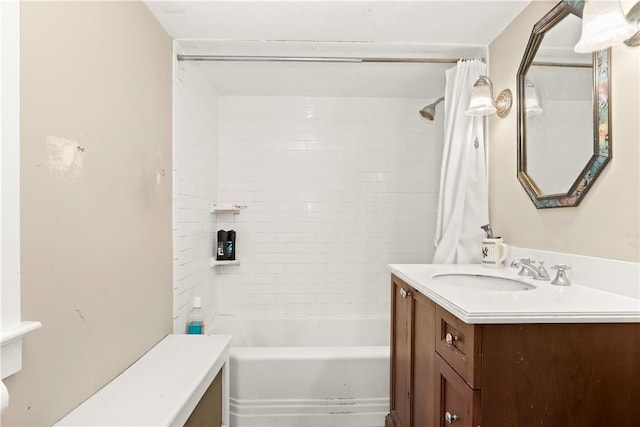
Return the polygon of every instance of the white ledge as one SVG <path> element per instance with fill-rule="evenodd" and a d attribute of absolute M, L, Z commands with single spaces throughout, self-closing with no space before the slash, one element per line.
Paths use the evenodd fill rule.
<path fill-rule="evenodd" d="M 218 260 L 214 257 L 213 256 L 210 260 L 210 267 L 226 266 L 233 265 L 240 265 L 240 261 L 238 260 Z"/>
<path fill-rule="evenodd" d="M 218 373 L 223 367 L 223 419 L 227 410 L 228 400 L 226 372 L 231 335 L 200 335 L 170 334 L 151 349 L 122 373 L 82 403 L 54 425 L 83 427 L 92 426 L 151 426 L 156 427 L 183 426 L 201 398 Z"/>
<path fill-rule="evenodd" d="M 40 328 L 43 325 L 39 322 L 31 321 L 22 322 L 14 328 L 7 331 L 2 331 L 2 334 L 0 340 L 2 347 L 18 340 L 22 339 L 27 334 Z"/>
<path fill-rule="evenodd" d="M 225 204 L 217 205 L 214 203 L 212 208 L 211 213 L 215 214 L 218 213 L 231 213 L 235 214 L 239 213 L 241 209 L 243 209 L 247 207 L 246 205 L 230 204 Z"/>
<path fill-rule="evenodd" d="M 1 343 L 0 372 L 2 379 L 14 374 L 22 369 L 22 339 L 29 333 L 38 329 L 43 325 L 39 322 L 31 321 L 26 321 L 10 327 L 7 330 L 3 330 L 0 339 Z"/>

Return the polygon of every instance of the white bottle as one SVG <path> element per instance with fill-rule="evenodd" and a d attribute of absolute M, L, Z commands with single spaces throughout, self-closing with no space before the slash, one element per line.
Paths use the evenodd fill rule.
<path fill-rule="evenodd" d="M 192 304 L 192 309 L 188 318 L 187 325 L 187 334 L 204 334 L 204 314 L 202 310 L 201 299 L 200 297 L 194 297 Z"/>

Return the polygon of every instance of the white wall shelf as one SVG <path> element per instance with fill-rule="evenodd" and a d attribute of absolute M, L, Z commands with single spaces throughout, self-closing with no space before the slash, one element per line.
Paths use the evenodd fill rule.
<path fill-rule="evenodd" d="M 211 211 L 212 214 L 218 214 L 231 213 L 235 214 L 240 213 L 240 210 L 245 208 L 247 207 L 246 205 L 230 204 L 220 205 L 216 205 L 215 202 Z"/>
<path fill-rule="evenodd" d="M 3 379 L 21 370 L 22 366 L 22 339 L 29 333 L 38 329 L 43 325 L 39 322 L 31 321 L 24 321 L 12 327 L 5 327 L 0 338 L 1 346 L 1 357 L 0 370 L 2 379 Z"/>
<path fill-rule="evenodd" d="M 240 265 L 240 261 L 238 260 L 218 260 L 214 257 L 213 256 L 210 260 L 210 266 L 213 267 L 225 266 L 236 265 Z"/>

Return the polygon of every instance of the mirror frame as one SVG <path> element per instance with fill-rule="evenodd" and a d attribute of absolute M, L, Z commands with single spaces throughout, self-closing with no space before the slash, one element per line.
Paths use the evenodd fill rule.
<path fill-rule="evenodd" d="M 611 124 L 611 113 L 610 109 L 611 89 L 609 82 L 610 68 L 610 49 L 605 49 L 592 53 L 593 75 L 592 97 L 593 101 L 593 154 L 570 188 L 567 193 L 544 195 L 527 172 L 525 86 L 527 73 L 546 32 L 569 14 L 573 14 L 581 18 L 584 5 L 584 0 L 563 0 L 537 22 L 534 26 L 517 73 L 517 97 L 518 101 L 517 112 L 518 122 L 517 177 L 537 209 L 578 206 L 596 179 L 612 157 Z"/>

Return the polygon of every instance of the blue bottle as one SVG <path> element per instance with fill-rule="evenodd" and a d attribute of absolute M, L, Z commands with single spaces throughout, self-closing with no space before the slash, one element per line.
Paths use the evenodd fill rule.
<path fill-rule="evenodd" d="M 204 314 L 202 310 L 201 301 L 201 297 L 193 297 L 192 309 L 188 318 L 187 325 L 187 334 L 204 334 Z"/>

